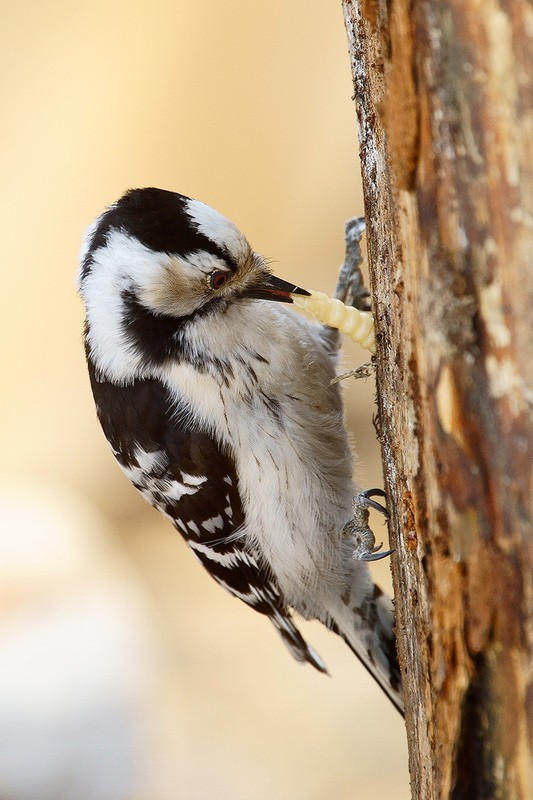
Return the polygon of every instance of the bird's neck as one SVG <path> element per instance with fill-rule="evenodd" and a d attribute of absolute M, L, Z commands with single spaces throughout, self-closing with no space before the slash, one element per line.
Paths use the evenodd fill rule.
<path fill-rule="evenodd" d="M 241 364 L 265 358 L 261 353 L 271 350 L 277 337 L 282 334 L 283 324 L 279 317 L 279 310 L 272 304 L 261 301 L 241 301 L 233 304 L 215 303 L 188 317 L 174 317 L 155 314 L 138 303 L 133 293 L 125 291 L 111 302 L 87 307 L 86 341 L 87 349 L 98 373 L 104 378 L 118 385 L 130 384 L 136 380 L 148 378 L 164 378 L 175 366 L 186 365 L 201 374 L 210 374 L 219 378 L 221 373 L 231 373 L 231 362 Z"/>

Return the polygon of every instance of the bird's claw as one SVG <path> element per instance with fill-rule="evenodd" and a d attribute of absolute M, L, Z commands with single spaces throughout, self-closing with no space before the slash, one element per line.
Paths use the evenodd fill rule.
<path fill-rule="evenodd" d="M 394 550 L 389 550 L 380 552 L 384 544 L 375 545 L 374 535 L 370 528 L 363 531 L 354 531 L 357 544 L 352 555 L 356 560 L 368 562 L 378 561 L 391 555 Z"/>
<path fill-rule="evenodd" d="M 329 382 L 331 386 L 351 377 L 358 379 L 368 378 L 375 372 L 375 364 L 372 362 L 367 362 L 354 369 L 339 374 Z"/>
<path fill-rule="evenodd" d="M 358 560 L 369 562 L 380 560 L 389 556 L 395 551 L 391 549 L 385 551 L 379 552 L 383 546 L 383 543 L 378 544 L 380 545 L 374 547 L 370 550 L 358 556 Z"/>
<path fill-rule="evenodd" d="M 354 500 L 354 503 L 365 508 L 373 508 L 384 515 L 388 517 L 388 513 L 385 506 L 373 499 L 374 496 L 379 496 L 386 499 L 386 494 L 383 489 L 375 488 L 365 490 L 359 493 Z"/>
<path fill-rule="evenodd" d="M 345 225 L 345 259 L 340 271 L 335 297 L 348 305 L 364 311 L 370 310 L 369 293 L 365 287 L 360 267 L 363 260 L 360 247 L 360 240 L 365 229 L 365 223 L 364 218 L 351 218 Z"/>
<path fill-rule="evenodd" d="M 354 517 L 345 527 L 345 533 L 351 536 L 356 546 L 352 556 L 357 560 L 368 562 L 380 560 L 391 555 L 394 550 L 387 550 L 380 553 L 383 543 L 376 545 L 374 535 L 368 524 L 369 508 L 372 507 L 387 516 L 387 509 L 372 498 L 376 496 L 387 497 L 382 489 L 369 489 L 358 494 L 353 500 Z"/>

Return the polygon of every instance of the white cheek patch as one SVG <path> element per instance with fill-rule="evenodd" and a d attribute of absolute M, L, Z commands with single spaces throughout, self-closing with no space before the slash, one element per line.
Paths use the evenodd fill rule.
<path fill-rule="evenodd" d="M 185 205 L 187 213 L 200 232 L 216 244 L 227 249 L 236 263 L 243 263 L 247 258 L 250 252 L 250 246 L 247 240 L 234 224 L 224 216 L 202 202 L 195 200 L 188 200 Z"/>
<path fill-rule="evenodd" d="M 106 245 L 97 249 L 92 256 L 93 265 L 80 284 L 80 293 L 84 302 L 89 329 L 88 340 L 93 360 L 99 370 L 119 383 L 130 381 L 136 372 L 142 374 L 142 353 L 132 343 L 124 328 L 124 309 L 123 294 L 142 282 L 149 284 L 157 281 L 162 271 L 161 260 L 162 254 L 155 253 L 124 232 L 115 230 L 107 234 Z M 82 252 L 86 253 L 89 240 L 94 234 L 94 226 L 90 226 Z"/>

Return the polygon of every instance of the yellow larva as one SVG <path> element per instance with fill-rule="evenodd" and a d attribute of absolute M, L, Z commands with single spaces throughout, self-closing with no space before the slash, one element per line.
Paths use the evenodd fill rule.
<path fill-rule="evenodd" d="M 347 306 L 337 299 L 329 298 L 326 294 L 316 291 L 310 291 L 310 295 L 306 296 L 292 293 L 291 298 L 295 306 L 309 313 L 321 323 L 337 329 L 341 332 L 349 336 L 356 342 L 373 354 L 375 353 L 375 339 L 373 317 L 369 312 L 362 312 L 352 307 Z"/>

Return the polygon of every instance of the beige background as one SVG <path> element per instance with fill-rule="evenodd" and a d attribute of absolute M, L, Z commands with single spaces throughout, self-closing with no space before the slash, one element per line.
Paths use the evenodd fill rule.
<path fill-rule="evenodd" d="M 2 602 L 0 608 L 0 796 L 5 800 L 119 800 L 271 800 L 373 800 L 409 797 L 403 723 L 342 642 L 316 624 L 301 625 L 330 668 L 331 679 L 293 663 L 268 623 L 222 592 L 201 570 L 171 527 L 139 498 L 114 463 L 96 423 L 81 348 L 82 308 L 73 288 L 77 254 L 85 225 L 128 187 L 155 185 L 200 198 L 232 218 L 259 251 L 273 259 L 276 273 L 303 285 L 332 292 L 343 249 L 343 221 L 362 212 L 352 91 L 340 3 L 323 0 L 99 2 L 3 3 L 0 38 L 2 123 L 2 260 L 1 323 L 2 373 L 0 534 Z M 372 423 L 373 386 L 372 381 L 346 386 L 348 425 L 359 448 L 361 484 L 380 485 L 381 476 Z M 347 366 L 363 362 L 365 354 L 354 346 L 346 351 Z M 375 570 L 380 583 L 388 584 L 388 563 Z M 376 520 L 378 538 L 385 533 L 381 520 Z"/>

